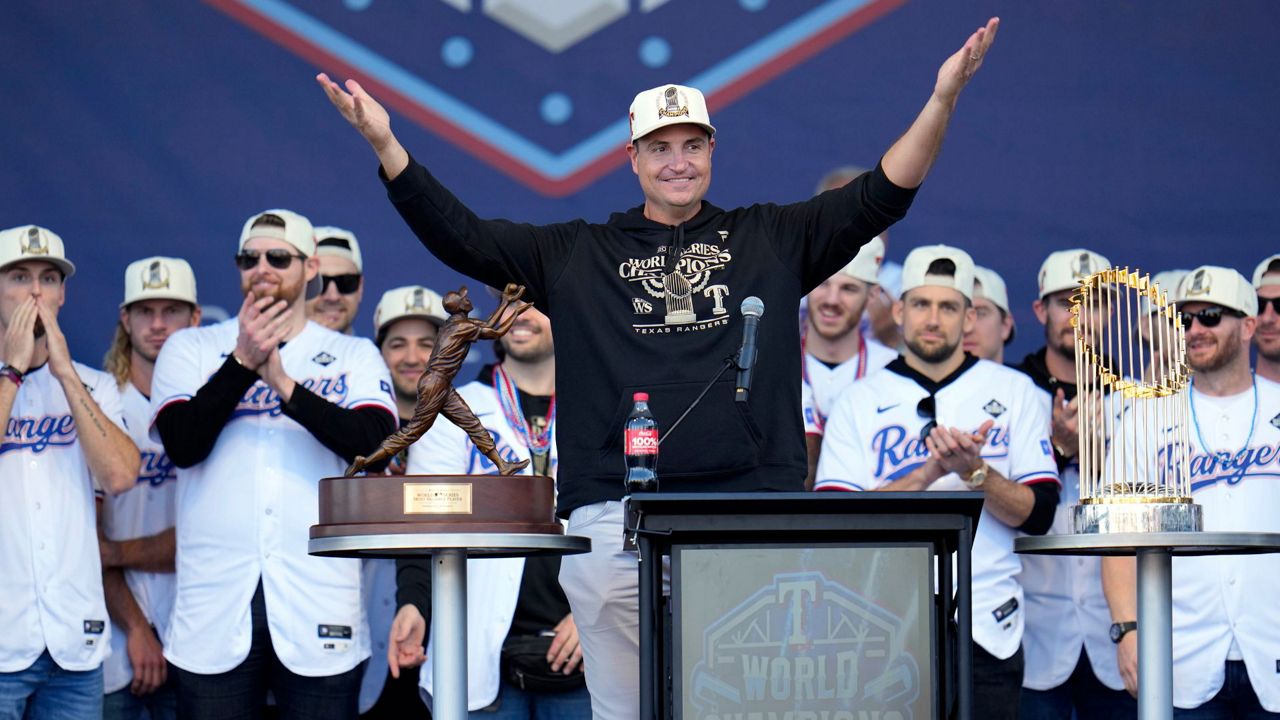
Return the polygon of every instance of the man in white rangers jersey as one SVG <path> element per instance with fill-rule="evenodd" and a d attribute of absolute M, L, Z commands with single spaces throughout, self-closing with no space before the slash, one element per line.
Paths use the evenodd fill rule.
<path fill-rule="evenodd" d="M 973 714 L 985 718 L 1016 718 L 1022 677 L 1022 592 L 1016 578 L 1022 566 L 1012 544 L 1018 531 L 1041 535 L 1050 525 L 1060 489 L 1049 443 L 1047 406 L 1040 393 L 1023 374 L 963 353 L 961 346 L 963 331 L 974 321 L 971 303 L 974 263 L 964 251 L 940 245 L 916 248 L 904 262 L 903 295 L 893 311 L 903 330 L 905 355 L 854 384 L 840 396 L 827 426 L 816 486 L 817 490 L 981 490 L 986 497 L 972 550 Z"/>
<path fill-rule="evenodd" d="M 102 498 L 99 508 L 102 534 L 100 544 L 106 605 L 112 620 L 111 654 L 104 663 L 104 719 L 173 719 L 176 715 L 176 695 L 159 640 L 167 628 L 173 604 L 175 539 L 174 512 L 176 470 L 160 445 L 149 437 L 151 381 L 157 356 L 168 337 L 181 328 L 199 326 L 200 316 L 194 273 L 186 260 L 166 257 L 150 257 L 130 263 L 125 272 L 125 291 L 113 342 L 104 359 L 104 368 L 114 377 L 121 392 L 125 425 L 143 459 L 135 488 L 114 497 Z"/>
<path fill-rule="evenodd" d="M 1253 286 L 1236 270 L 1214 266 L 1200 266 L 1180 281 L 1175 298 L 1186 333 L 1187 362 L 1194 374 L 1190 396 L 1190 474 L 1192 499 L 1202 506 L 1205 531 L 1280 532 L 1280 385 L 1254 375 L 1249 365 L 1249 346 L 1256 328 L 1257 300 Z M 1280 595 L 1280 554 L 1175 558 L 1173 562 L 1173 699 L 1176 718 L 1280 718 L 1280 624 L 1276 623 L 1275 598 Z M 1105 558 L 1103 564 L 1107 597 L 1115 619 L 1136 619 L 1135 568 L 1133 558 Z M 1136 635 L 1144 630 L 1138 626 L 1118 647 L 1120 667 L 1130 691 L 1137 691 Z M 1155 456 L 1135 465 L 1167 469 L 1171 448 L 1176 458 L 1179 449 L 1157 437 Z"/>
<path fill-rule="evenodd" d="M 346 334 L 352 334 L 352 327 L 363 296 L 364 282 L 362 256 L 357 238 L 351 231 L 335 227 L 322 226 L 314 228 L 319 266 L 319 274 L 311 286 L 313 296 L 307 302 L 307 313 L 309 319 L 327 328 Z"/>
<path fill-rule="evenodd" d="M 566 598 L 559 585 L 560 557 L 468 560 L 468 707 L 475 717 L 488 717 L 485 708 L 511 719 L 550 717 L 585 720 L 591 717 L 590 700 L 582 673 L 578 634 Z M 545 315 L 532 308 L 524 312 L 495 346 L 500 362 L 482 369 L 478 378 L 458 390 L 494 439 L 498 452 L 506 461 L 531 460 L 522 473 L 556 476 L 554 348 L 550 323 Z M 429 625 L 430 563 L 416 560 L 397 561 L 399 610 L 391 633 L 388 659 L 394 671 L 424 661 L 423 646 Z M 454 423 L 440 421 L 409 450 L 409 474 L 498 475 L 498 467 Z M 573 688 L 553 693 L 515 686 L 500 666 L 500 654 L 505 641 L 511 638 L 538 638 L 540 634 L 548 638 L 547 673 L 560 673 Z M 419 683 L 427 699 L 432 691 L 431 649 L 428 645 Z"/>
<path fill-rule="evenodd" d="M 1110 615 L 1102 592 L 1100 558 L 1035 555 L 1023 555 L 1020 580 L 1025 596 L 1026 615 L 1023 642 L 1026 659 L 1020 715 L 1025 720 L 1069 720 L 1074 714 L 1084 718 L 1133 718 L 1137 703 L 1126 692 L 1115 659 Z M 1079 503 L 1079 479 L 1075 358 L 1070 298 L 1087 276 L 1110 267 L 1108 259 L 1084 248 L 1051 252 L 1038 271 L 1038 299 L 1032 306 L 1044 328 L 1045 345 L 1016 365 L 1043 391 L 1047 411 L 1053 412 L 1051 437 L 1063 490 L 1050 533 L 1070 533 L 1070 508 Z M 1117 624 L 1117 634 L 1125 627 Z"/>
<path fill-rule="evenodd" d="M 75 272 L 59 236 L 39 226 L 23 226 L 0 231 L 0 415 L 6 423 L 0 447 L 0 629 L 0 718 L 17 720 L 24 717 L 101 718 L 103 689 L 101 665 L 110 637 L 102 586 L 93 498 L 95 481 L 111 493 L 122 492 L 132 487 L 139 467 L 138 451 L 123 430 L 119 394 L 111 376 L 73 361 L 56 318 L 66 298 L 65 282 Z"/>
<path fill-rule="evenodd" d="M 885 245 L 881 237 L 875 237 L 863 246 L 847 266 L 826 280 L 806 296 L 806 310 L 801 330 L 802 364 L 802 400 L 810 471 L 808 481 L 810 487 L 820 454 L 822 429 L 836 396 L 853 381 L 889 363 L 898 354 L 863 333 L 861 322 L 870 294 L 877 284 L 877 275 L 885 254 Z"/>
<path fill-rule="evenodd" d="M 179 715 L 190 719 L 256 717 L 270 689 L 284 718 L 354 718 L 360 677 L 358 665 L 369 655 L 369 639 L 362 605 L 359 560 L 311 557 L 307 552 L 308 527 L 317 521 L 317 481 L 341 474 L 350 458 L 373 449 L 396 425 L 388 374 L 372 342 L 331 331 L 305 318 L 304 286 L 317 272 L 313 231 L 306 218 L 286 210 L 272 210 L 250 217 L 242 231 L 236 260 L 245 297 L 238 317 L 212 326 L 182 330 L 169 338 L 159 356 L 153 381 L 151 430 L 179 470 L 177 500 L 177 590 L 170 627 L 164 639 L 166 657 L 177 669 Z"/>
<path fill-rule="evenodd" d="M 412 285 L 390 289 L 382 295 L 374 312 L 374 340 L 390 373 L 400 426 L 408 424 L 415 412 L 418 381 L 430 360 L 439 328 L 447 319 L 441 294 L 422 286 Z M 418 668 L 404 668 L 395 676 L 391 675 L 388 665 L 388 638 L 396 610 L 396 562 L 389 559 L 364 559 L 363 564 L 364 598 L 370 629 L 371 656 L 364 669 L 359 702 L 361 716 L 372 720 L 385 718 L 391 720 L 426 715 L 426 710 L 418 690 Z M 392 459 L 387 471 L 396 475 L 405 474 L 407 450 Z"/>

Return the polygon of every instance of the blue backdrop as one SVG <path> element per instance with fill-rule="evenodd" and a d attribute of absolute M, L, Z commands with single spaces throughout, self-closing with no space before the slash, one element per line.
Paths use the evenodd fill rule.
<path fill-rule="evenodd" d="M 63 321 L 76 357 L 96 365 L 110 337 L 127 262 L 149 254 L 175 254 L 193 261 L 204 302 L 235 309 L 239 301 L 232 257 L 240 225 L 253 212 L 278 205 L 357 232 L 366 258 L 366 298 L 357 329 L 369 335 L 373 305 L 383 289 L 416 281 L 440 290 L 463 281 L 423 251 L 384 198 L 370 150 L 330 107 L 311 77 L 318 71 L 363 77 L 394 109 L 393 124 L 406 145 L 480 214 L 538 222 L 580 217 L 597 220 L 642 200 L 635 179 L 622 160 L 626 107 L 635 91 L 667 82 L 698 82 L 707 91 L 719 132 L 711 200 L 720 206 L 803 199 L 825 171 L 838 164 L 873 164 L 928 98 L 938 65 L 987 17 L 998 13 L 1004 23 L 988 62 L 963 96 L 942 156 L 909 217 L 891 232 L 890 260 L 923 243 L 956 243 L 1006 277 L 1020 327 L 1016 356 L 1042 341 L 1029 310 L 1038 264 L 1050 250 L 1084 244 L 1119 262 L 1153 270 L 1215 262 L 1248 271 L 1262 256 L 1280 250 L 1280 154 L 1273 125 L 1280 98 L 1279 4 L 1267 0 L 1045 3 L 941 0 L 485 0 L 359 0 L 82 3 L 21 0 L 0 8 L 0 45 L 4 50 L 0 227 L 37 222 L 62 234 L 80 271 L 71 282 Z"/>

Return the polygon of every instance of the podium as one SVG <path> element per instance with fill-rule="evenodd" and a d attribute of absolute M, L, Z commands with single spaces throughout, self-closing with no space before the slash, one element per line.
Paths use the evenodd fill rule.
<path fill-rule="evenodd" d="M 564 535 L 562 526 L 554 519 L 554 481 L 546 476 L 364 476 L 321 479 L 319 489 L 319 523 L 311 527 L 308 554 L 327 557 L 368 558 L 432 558 L 432 614 L 430 631 L 436 645 L 433 666 L 433 717 L 442 720 L 464 720 L 468 717 L 467 648 L 467 557 L 501 558 L 588 553 L 591 547 L 588 538 Z"/>
<path fill-rule="evenodd" d="M 627 532 L 638 550 L 640 625 L 640 717 L 715 720 L 757 712 L 798 717 L 970 718 L 971 661 L 970 550 L 983 502 L 980 492 L 866 493 L 814 493 L 636 494 L 627 499 Z M 663 594 L 664 570 L 670 565 L 671 597 Z"/>

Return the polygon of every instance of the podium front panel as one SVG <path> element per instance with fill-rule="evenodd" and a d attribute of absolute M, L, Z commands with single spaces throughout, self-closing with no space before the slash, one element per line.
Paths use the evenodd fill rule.
<path fill-rule="evenodd" d="M 938 650 L 938 603 L 934 593 L 935 556 L 932 545 L 924 542 L 860 543 L 672 544 L 671 650 L 672 712 L 676 720 L 720 720 L 751 717 L 876 718 L 927 718 L 939 716 L 938 688 L 934 668 Z"/>

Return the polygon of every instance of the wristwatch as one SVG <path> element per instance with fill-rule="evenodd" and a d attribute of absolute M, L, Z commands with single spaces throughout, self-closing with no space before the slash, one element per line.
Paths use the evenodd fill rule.
<path fill-rule="evenodd" d="M 970 472 L 964 480 L 965 484 L 971 489 L 975 489 L 980 487 L 984 484 L 988 474 L 989 466 L 984 460 L 980 467 Z"/>
<path fill-rule="evenodd" d="M 1123 638 L 1128 632 L 1137 630 L 1138 625 L 1136 621 L 1128 621 L 1126 622 L 1112 623 L 1110 627 L 1110 639 L 1115 644 L 1119 644 Z"/>

